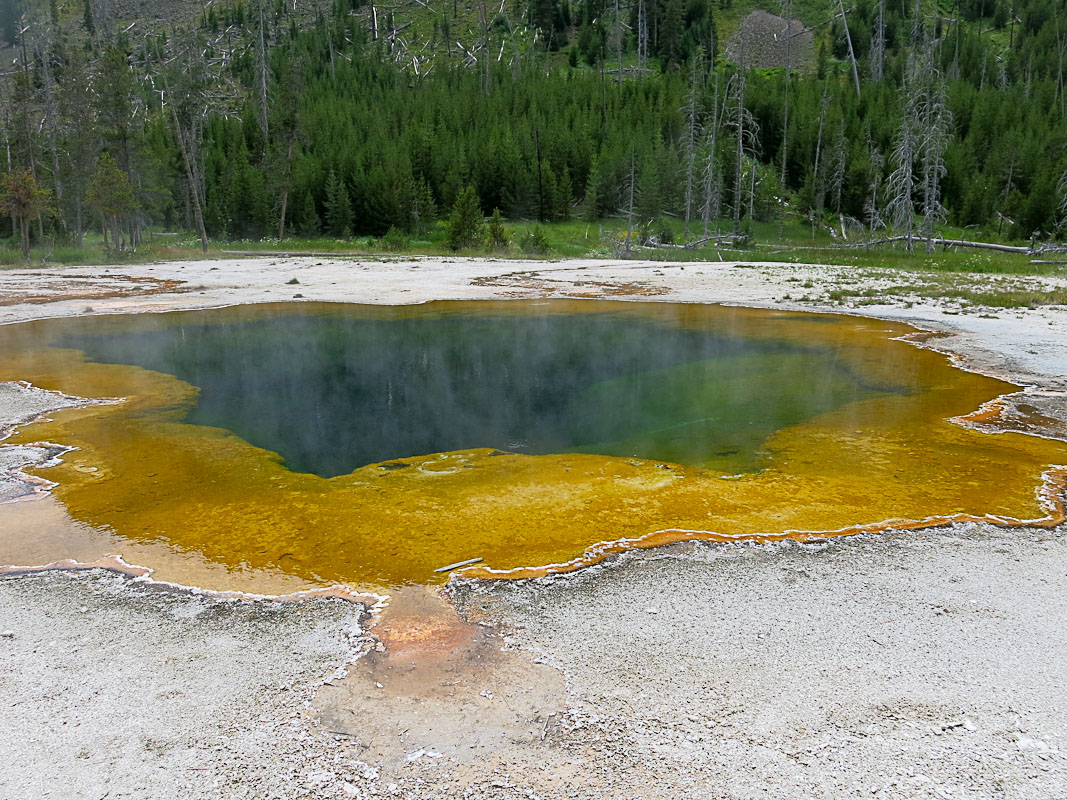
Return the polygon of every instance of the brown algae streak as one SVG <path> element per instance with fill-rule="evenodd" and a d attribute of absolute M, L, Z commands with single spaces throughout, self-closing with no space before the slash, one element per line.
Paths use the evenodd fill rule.
<path fill-rule="evenodd" d="M 443 581 L 437 567 L 479 557 L 485 562 L 463 571 L 466 575 L 525 577 L 592 564 L 611 552 L 693 539 L 717 540 L 802 538 L 977 518 L 1008 524 L 1024 520 L 1062 521 L 1062 473 L 1050 468 L 1067 463 L 1067 443 L 1016 433 L 991 434 L 953 422 L 1018 387 L 951 366 L 946 356 L 897 340 L 915 329 L 879 320 L 698 305 L 561 301 L 540 304 L 506 301 L 434 303 L 404 313 L 624 314 L 690 330 L 827 349 L 858 378 L 876 384 L 906 383 L 910 391 L 867 396 L 776 431 L 763 442 L 763 469 L 738 474 L 647 459 L 573 453 L 532 455 L 481 448 L 398 458 L 328 478 L 288 470 L 278 454 L 254 446 L 226 430 L 180 422 L 197 398 L 198 388 L 167 374 L 130 366 L 89 362 L 80 350 L 52 346 L 70 320 L 39 321 L 0 329 L 0 377 L 84 397 L 124 397 L 124 403 L 65 410 L 23 430 L 8 442 L 52 441 L 77 448 L 43 473 L 58 484 L 53 491 L 74 519 L 134 543 L 150 543 L 246 572 L 284 573 L 311 585 L 389 586 Z M 301 313 L 387 315 L 380 307 L 303 306 Z M 279 307 L 259 306 L 210 312 L 246 318 L 279 313 Z M 53 561 L 68 556 L 57 542 Z"/>

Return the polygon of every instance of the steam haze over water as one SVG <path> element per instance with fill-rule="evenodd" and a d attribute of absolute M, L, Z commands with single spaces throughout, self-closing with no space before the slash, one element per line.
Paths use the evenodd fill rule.
<path fill-rule="evenodd" d="M 444 313 L 421 307 L 369 313 L 359 307 L 322 314 L 311 307 L 280 306 L 274 315 L 257 312 L 244 321 L 230 309 L 213 324 L 210 311 L 179 322 L 162 316 L 153 327 L 142 318 L 126 333 L 120 320 L 110 324 L 106 334 L 69 335 L 62 344 L 84 350 L 93 361 L 134 365 L 176 376 L 200 388 L 199 400 L 184 421 L 228 429 L 253 444 L 280 453 L 290 470 L 332 477 L 368 464 L 453 450 L 488 448 L 531 454 L 580 452 L 674 462 L 729 471 L 752 471 L 768 458 L 762 443 L 777 430 L 854 401 L 901 388 L 864 385 L 827 349 L 692 329 L 672 322 L 669 314 L 653 318 L 624 309 L 593 313 L 503 313 L 499 306 L 478 312 Z"/>

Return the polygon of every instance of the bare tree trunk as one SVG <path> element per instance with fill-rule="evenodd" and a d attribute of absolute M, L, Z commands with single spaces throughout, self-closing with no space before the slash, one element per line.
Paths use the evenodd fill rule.
<path fill-rule="evenodd" d="M 335 49 L 333 43 L 333 32 L 331 23 L 328 20 L 325 24 L 326 29 L 328 46 L 330 59 L 330 69 L 331 81 L 336 81 L 335 62 Z M 446 44 L 449 44 L 446 38 Z M 450 55 L 450 46 L 449 48 L 449 57 Z"/>
<path fill-rule="evenodd" d="M 490 34 L 491 20 L 488 15 L 488 11 L 486 0 L 481 0 L 479 8 L 480 22 L 482 29 L 482 42 L 485 53 L 484 61 L 485 67 L 484 81 L 485 79 L 484 91 L 487 96 L 491 93 L 492 83 L 492 64 L 493 60 L 490 56 Z"/>
<path fill-rule="evenodd" d="M 615 27 L 616 49 L 618 69 L 617 78 L 620 84 L 623 78 L 622 51 L 622 40 L 623 36 L 622 25 L 619 6 L 619 0 L 615 0 L 614 10 L 615 14 Z"/>
<path fill-rule="evenodd" d="M 258 88 L 260 104 L 260 126 L 263 133 L 265 144 L 269 141 L 269 122 L 268 99 L 267 72 L 266 52 L 263 11 L 263 0 L 257 0 L 259 25 L 258 29 L 257 56 Z"/>
<path fill-rule="evenodd" d="M 933 230 L 935 222 L 942 218 L 944 209 L 940 201 L 940 182 L 946 171 L 944 156 L 950 137 L 951 113 L 948 108 L 943 81 L 933 65 L 933 57 L 931 53 L 929 66 L 925 71 L 925 78 L 920 121 L 924 191 L 923 208 L 923 232 L 926 238 L 926 253 L 930 253 L 933 246 Z"/>
<path fill-rule="evenodd" d="M 842 121 L 828 151 L 827 156 L 831 201 L 834 211 L 840 214 L 843 188 L 847 164 L 848 144 L 844 129 L 844 122 Z"/>
<path fill-rule="evenodd" d="M 869 235 L 872 236 L 875 229 L 882 226 L 878 208 L 878 191 L 881 181 L 881 175 L 884 164 L 884 158 L 875 146 L 868 129 L 867 136 L 867 142 L 870 162 L 873 168 L 864 210 L 866 214 L 869 230 Z"/>
<path fill-rule="evenodd" d="M 53 83 L 51 70 L 49 65 L 50 55 L 46 47 L 41 46 L 38 41 L 36 48 L 41 65 L 45 104 L 45 121 L 48 132 L 49 145 L 53 171 L 53 182 L 57 204 L 63 200 L 63 187 L 57 143 L 57 119 L 58 115 L 53 90 Z"/>
<path fill-rule="evenodd" d="M 737 91 L 737 131 L 734 204 L 733 215 L 733 235 L 738 236 L 740 227 L 741 201 L 743 189 L 741 185 L 742 177 L 742 169 L 744 130 L 745 58 L 745 44 L 744 27 L 741 31 L 740 51 L 739 84 Z"/>
<path fill-rule="evenodd" d="M 541 152 L 539 142 L 539 128 L 535 127 L 535 149 L 537 165 L 538 179 L 538 222 L 544 222 L 544 199 L 543 176 Z"/>
<path fill-rule="evenodd" d="M 786 22 L 786 52 L 784 76 L 783 107 L 783 135 L 781 173 L 781 186 L 784 191 L 787 185 L 788 163 L 789 98 L 790 88 L 791 54 L 791 44 L 792 0 L 785 0 L 784 11 Z"/>
<path fill-rule="evenodd" d="M 28 51 L 26 41 L 27 33 L 30 27 L 26 22 L 25 15 L 19 19 L 21 28 L 19 36 L 22 54 L 22 71 L 26 81 L 26 85 L 32 87 L 33 82 L 30 76 Z M 34 150 L 33 133 L 27 129 L 27 157 L 30 173 L 35 183 L 39 185 L 37 166 L 37 160 Z M 39 239 L 43 242 L 44 238 L 43 216 L 38 212 L 36 219 L 38 226 Z"/>
<path fill-rule="evenodd" d="M 751 172 L 749 200 L 749 214 L 750 220 L 755 220 L 755 191 L 757 180 L 757 164 L 753 161 Z"/>
<path fill-rule="evenodd" d="M 10 138 L 9 129 L 10 131 L 10 104 L 4 103 L 5 116 L 4 123 L 4 134 L 7 171 L 10 172 L 12 168 L 12 160 Z M 13 236 L 18 227 L 18 220 L 14 212 L 11 212 L 10 219 Z"/>
<path fill-rule="evenodd" d="M 885 38 L 885 25 L 884 20 L 885 0 L 879 0 L 878 17 L 871 47 L 871 79 L 876 82 L 881 82 L 883 78 Z"/>
<path fill-rule="evenodd" d="M 687 143 L 687 169 L 685 199 L 683 244 L 688 242 L 689 230 L 693 200 L 693 176 L 695 157 L 695 144 L 697 117 L 697 103 L 698 75 L 702 53 L 699 45 L 692 57 L 689 94 L 687 106 L 688 118 Z"/>
<path fill-rule="evenodd" d="M 19 221 L 20 223 L 21 241 L 22 249 L 25 260 L 29 263 L 30 259 L 29 219 L 24 215 Z"/>
<path fill-rule="evenodd" d="M 278 236 L 279 240 L 283 240 L 285 235 L 287 204 L 290 187 L 290 167 L 293 150 L 294 148 L 295 136 L 290 137 L 286 158 L 285 177 L 280 204 L 280 209 L 279 232 Z"/>
<path fill-rule="evenodd" d="M 821 212 L 823 205 L 823 187 L 821 173 L 820 171 L 822 150 L 822 137 L 827 109 L 829 101 L 829 96 L 824 94 L 821 100 L 821 106 L 813 172 L 813 177 L 815 184 L 816 195 L 815 200 L 816 211 Z"/>
<path fill-rule="evenodd" d="M 984 249 L 1002 252 L 1025 254 L 1030 254 L 1041 251 L 1028 246 L 1014 246 L 992 243 L 934 237 L 932 241 L 932 245 L 941 245 L 947 247 L 964 247 L 978 249 Z M 841 248 L 870 247 L 876 245 L 900 242 L 909 242 L 913 237 L 906 235 L 898 235 L 872 241 L 868 241 L 857 244 L 849 243 L 834 246 Z"/>
<path fill-rule="evenodd" d="M 288 195 L 288 188 L 286 187 L 283 191 L 280 204 L 280 210 L 279 231 L 278 236 L 279 240 L 283 240 L 285 236 L 285 231 Z"/>
<path fill-rule="evenodd" d="M 859 80 L 857 62 L 847 22 L 846 13 L 843 4 L 843 0 L 839 0 L 840 11 L 851 63 L 857 96 L 860 96 L 860 84 Z"/>
<path fill-rule="evenodd" d="M 189 185 L 189 194 L 193 205 L 194 217 L 201 242 L 203 252 L 207 252 L 208 243 L 201 205 L 199 183 L 196 173 L 196 169 L 188 147 L 181 123 L 177 114 L 176 107 L 172 104 L 171 109 L 177 138 L 185 169 L 187 181 Z"/>
<path fill-rule="evenodd" d="M 715 73 L 712 117 L 710 135 L 709 151 L 704 173 L 704 203 L 701 209 L 703 220 L 703 235 L 705 239 L 709 236 L 710 223 L 713 216 L 717 221 L 719 214 L 718 202 L 712 198 L 715 191 L 716 179 L 714 169 L 717 152 L 717 136 L 720 118 L 718 101 L 719 87 L 719 75 Z"/>
<path fill-rule="evenodd" d="M 648 34 L 647 15 L 644 0 L 639 0 L 638 13 L 638 68 L 644 68 L 648 54 Z"/>
<path fill-rule="evenodd" d="M 82 201 L 81 197 L 76 195 L 75 198 L 75 239 L 76 247 L 83 247 L 83 236 L 84 232 L 83 225 L 83 214 Z"/>
<path fill-rule="evenodd" d="M 888 182 L 889 197 L 887 207 L 887 211 L 895 227 L 904 226 L 908 252 L 912 252 L 912 244 L 914 217 L 914 206 L 912 200 L 915 179 L 913 169 L 917 149 L 916 140 L 918 123 L 915 111 L 915 100 L 910 95 L 906 97 L 902 119 L 893 153 L 893 157 L 896 167 L 889 177 Z M 911 87 L 906 83 L 902 90 L 907 95 Z"/>
<path fill-rule="evenodd" d="M 636 181 L 635 164 L 635 155 L 633 149 L 631 152 L 631 166 L 629 178 L 629 195 L 627 215 L 627 232 L 625 250 L 628 254 L 631 246 L 633 223 L 634 205 L 634 189 Z"/>

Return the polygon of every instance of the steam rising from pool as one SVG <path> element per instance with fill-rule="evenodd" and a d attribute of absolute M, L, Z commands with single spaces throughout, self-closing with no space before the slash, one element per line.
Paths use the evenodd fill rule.
<path fill-rule="evenodd" d="M 202 315 L 179 321 L 157 316 L 104 334 L 69 334 L 58 343 L 83 350 L 92 361 L 133 365 L 173 375 L 199 388 L 196 403 L 184 419 L 187 423 L 228 429 L 253 444 L 281 454 L 290 469 L 331 478 L 372 463 L 462 449 L 485 448 L 535 455 L 575 452 L 647 459 L 736 472 L 755 470 L 765 458 L 764 441 L 776 431 L 847 404 L 886 393 L 904 393 L 904 385 L 866 382 L 828 347 L 803 345 L 779 339 L 762 340 L 679 325 L 679 314 L 649 318 L 618 311 L 595 314 L 542 312 L 461 314 L 401 307 L 368 315 L 364 308 L 340 308 L 326 315 L 303 307 L 270 318 L 249 309 L 246 320 L 233 311 L 217 322 Z"/>

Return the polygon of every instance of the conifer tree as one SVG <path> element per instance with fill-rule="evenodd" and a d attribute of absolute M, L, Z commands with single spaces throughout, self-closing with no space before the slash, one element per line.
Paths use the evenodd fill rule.
<path fill-rule="evenodd" d="M 310 237 L 319 235 L 321 232 L 321 221 L 317 211 L 316 203 L 309 189 L 304 194 L 300 205 L 297 217 L 297 229 L 300 235 Z"/>
<path fill-rule="evenodd" d="M 683 59 L 683 48 L 685 4 L 680 0 L 666 0 L 663 11 L 663 16 L 658 36 L 659 53 L 664 70 L 676 68 Z"/>
<path fill-rule="evenodd" d="M 88 186 L 86 194 L 86 204 L 99 215 L 106 247 L 108 243 L 108 231 L 111 235 L 110 247 L 114 250 L 122 249 L 122 234 L 123 224 L 137 208 L 132 186 L 126 173 L 119 168 L 116 162 L 110 155 L 105 153 L 99 160 Z"/>
<path fill-rule="evenodd" d="M 601 168 L 601 160 L 598 156 L 594 155 L 590 164 L 585 191 L 584 204 L 584 218 L 589 221 L 595 221 L 601 218 L 605 212 L 611 210 L 615 205 L 608 202 L 605 186 L 606 175 Z"/>
<path fill-rule="evenodd" d="M 412 211 L 411 215 L 413 231 L 418 234 L 422 234 L 430 229 L 437 217 L 437 209 L 431 188 L 425 178 L 421 177 L 415 180 L 412 204 Z"/>
<path fill-rule="evenodd" d="M 138 132 L 131 122 L 138 117 L 135 110 L 139 102 L 134 75 L 130 67 L 127 54 L 117 46 L 111 45 L 104 51 L 93 86 L 93 94 L 101 132 L 109 149 L 114 155 L 118 167 L 130 176 L 133 166 L 133 157 L 138 145 Z"/>
<path fill-rule="evenodd" d="M 493 212 L 486 226 L 486 242 L 487 246 L 490 251 L 498 252 L 507 251 L 510 241 L 501 216 L 500 210 L 497 207 Z"/>
<path fill-rule="evenodd" d="M 451 250 L 459 250 L 473 246 L 480 240 L 482 235 L 483 221 L 479 200 L 473 186 L 469 185 L 460 192 L 453 206 L 449 224 L 447 242 Z"/>
<path fill-rule="evenodd" d="M 325 213 L 327 231 L 331 236 L 348 238 L 352 233 L 353 212 L 350 196 L 343 180 L 331 169 L 328 175 L 326 186 Z"/>

